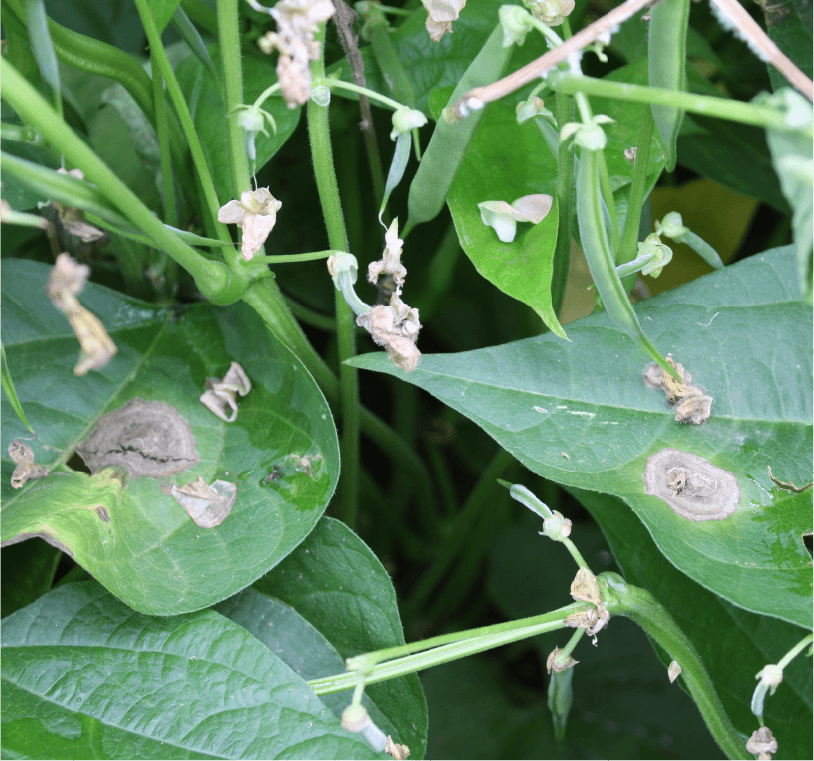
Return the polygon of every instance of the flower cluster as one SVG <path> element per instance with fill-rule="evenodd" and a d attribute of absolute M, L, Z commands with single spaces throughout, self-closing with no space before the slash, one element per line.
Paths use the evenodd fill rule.
<path fill-rule="evenodd" d="M 269 55 L 275 48 L 280 54 L 277 65 L 277 73 L 282 93 L 291 109 L 307 102 L 311 94 L 311 81 L 310 62 L 320 57 L 320 43 L 314 40 L 318 25 L 334 16 L 335 10 L 331 0 L 281 0 L 273 8 L 267 9 L 252 3 L 253 7 L 267 12 L 276 20 L 278 32 L 270 32 L 259 39 L 258 44 L 262 51 Z"/>

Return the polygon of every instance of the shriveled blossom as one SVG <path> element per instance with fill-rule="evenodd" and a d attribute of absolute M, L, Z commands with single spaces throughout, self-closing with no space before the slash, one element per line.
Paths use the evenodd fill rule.
<path fill-rule="evenodd" d="M 91 272 L 88 266 L 79 264 L 66 253 L 58 255 L 55 265 L 50 272 L 45 290 L 52 303 L 65 314 L 75 333 L 81 349 L 79 361 L 74 369 L 74 374 L 82 376 L 92 369 L 101 369 L 117 352 L 117 348 L 109 336 L 100 320 L 80 304 L 77 298 Z"/>
<path fill-rule="evenodd" d="M 310 62 L 319 58 L 321 44 L 314 39 L 319 23 L 327 21 L 334 15 L 335 10 L 331 0 L 281 0 L 272 8 L 264 8 L 255 2 L 249 2 L 256 9 L 266 11 L 276 20 L 278 32 L 266 34 L 257 42 L 262 51 L 269 54 L 275 49 L 279 51 L 277 73 L 282 93 L 289 107 L 294 108 L 307 102 L 311 94 L 311 81 Z"/>
<path fill-rule="evenodd" d="M 759 761 L 770 761 L 778 749 L 778 743 L 770 729 L 762 725 L 759 729 L 753 732 L 746 744 L 746 748 L 747 752 L 757 756 Z"/>
<path fill-rule="evenodd" d="M 428 16 L 425 25 L 430 37 L 434 42 L 438 42 L 447 32 L 452 33 L 452 22 L 458 19 L 460 13 L 466 4 L 466 0 L 421 0 L 428 12 Z"/>
<path fill-rule="evenodd" d="M 396 291 L 392 296 L 389 306 L 377 305 L 370 311 L 357 317 L 356 322 L 370 333 L 375 343 L 387 349 L 390 359 L 398 366 L 408 372 L 415 370 L 420 360 L 421 354 L 415 345 L 421 326 L 417 309 L 408 306 L 400 299 L 400 291 Z"/>
<path fill-rule="evenodd" d="M 536 18 L 549 26 L 558 26 L 562 24 L 565 18 L 571 14 L 575 7 L 575 0 L 523 0 L 523 4 L 529 9 Z"/>
<path fill-rule="evenodd" d="M 402 287 L 407 271 L 400 260 L 403 242 L 398 236 L 398 220 L 395 219 L 385 234 L 385 248 L 382 259 L 368 264 L 368 281 L 375 286 L 378 282 L 379 277 L 383 274 L 392 276 L 396 286 Z"/>
<path fill-rule="evenodd" d="M 87 222 L 82 210 L 52 200 L 51 203 L 55 209 L 63 226 L 70 234 L 75 236 L 85 243 L 96 241 L 103 237 L 105 233 Z M 56 171 L 61 174 L 67 174 L 79 180 L 84 180 L 84 175 L 80 169 L 74 169 L 67 171 L 61 167 Z"/>
<path fill-rule="evenodd" d="M 240 225 L 242 230 L 242 258 L 249 262 L 261 248 L 276 223 L 276 213 L 281 207 L 281 202 L 274 198 L 267 188 L 259 188 L 253 191 L 248 190 L 243 192 L 239 201 L 235 200 L 230 201 L 219 209 L 218 220 L 223 223 Z"/>

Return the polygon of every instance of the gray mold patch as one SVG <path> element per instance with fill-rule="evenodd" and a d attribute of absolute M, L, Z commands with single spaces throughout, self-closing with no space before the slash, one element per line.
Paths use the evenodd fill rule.
<path fill-rule="evenodd" d="M 642 478 L 646 493 L 660 498 L 678 515 L 692 521 L 722 520 L 730 516 L 739 508 L 740 490 L 737 478 L 733 473 L 713 465 L 699 456 L 674 449 L 663 449 L 648 459 Z"/>
<path fill-rule="evenodd" d="M 123 407 L 104 416 L 99 420 L 90 436 L 77 446 L 76 450 L 93 474 L 107 467 L 123 467 L 131 477 L 147 476 L 157 478 L 187 470 L 197 465 L 200 460 L 189 424 L 177 410 L 167 403 L 134 398 Z"/>

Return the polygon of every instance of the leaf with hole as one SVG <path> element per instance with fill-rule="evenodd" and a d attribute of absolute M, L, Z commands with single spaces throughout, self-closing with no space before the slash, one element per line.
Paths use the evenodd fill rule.
<path fill-rule="evenodd" d="M 3 329 L 9 365 L 24 409 L 39 437 L 31 442 L 36 464 L 52 471 L 48 478 L 31 480 L 17 492 L 9 486 L 13 465 L 6 453 L 9 442 L 26 432 L 8 404 L 3 406 L 3 477 L 2 538 L 4 545 L 39 535 L 66 551 L 108 589 L 136 610 L 156 615 L 169 615 L 204 608 L 241 590 L 282 560 L 313 528 L 333 494 L 340 466 L 336 433 L 325 399 L 302 364 L 267 332 L 254 312 L 243 306 L 215 310 L 201 304 L 176 310 L 151 306 L 89 283 L 79 298 L 102 321 L 120 351 L 103 370 L 76 379 L 72 371 L 79 347 L 67 322 L 43 293 L 48 267 L 33 262 L 3 261 Z M 208 378 L 221 379 L 235 360 L 251 379 L 252 390 L 239 400 L 236 422 L 222 421 L 199 401 Z M 199 526 L 183 507 L 183 495 L 198 495 L 199 476 L 208 487 L 221 480 L 237 491 L 231 510 Z M 198 518 L 223 507 L 217 500 L 196 506 Z M 94 475 L 81 472 L 82 460 L 70 458 L 77 447 Z M 294 467 L 304 457 L 313 465 L 308 469 Z M 266 479 L 276 466 L 283 475 L 278 479 Z"/>

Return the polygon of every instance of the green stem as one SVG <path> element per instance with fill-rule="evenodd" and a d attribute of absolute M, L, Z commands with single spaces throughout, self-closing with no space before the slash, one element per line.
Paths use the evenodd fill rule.
<path fill-rule="evenodd" d="M 567 548 L 569 552 L 579 567 L 583 567 L 590 570 L 589 566 L 573 542 L 567 537 L 561 539 L 563 545 Z"/>
<path fill-rule="evenodd" d="M 160 33 L 155 23 L 149 4 L 149 0 L 135 0 L 136 6 L 149 42 L 152 57 L 156 60 L 166 83 L 167 91 L 172 101 L 180 121 L 183 132 L 189 146 L 195 168 L 201 184 L 208 213 L 215 219 L 214 227 L 217 238 L 225 242 L 232 240 L 226 225 L 217 221 L 217 213 L 220 205 L 202 147 L 192 118 L 177 79 L 164 49 Z M 238 256 L 236 251 L 233 256 Z M 230 251 L 226 248 L 225 253 Z"/>
<path fill-rule="evenodd" d="M 637 246 L 642 209 L 645 198 L 651 141 L 655 124 L 652 109 L 645 107 L 639 132 L 633 170 L 632 183 L 629 196 L 627 215 L 614 260 L 617 266 L 630 262 L 637 257 Z M 632 282 L 623 282 L 626 291 L 630 290 L 635 282 L 635 277 L 631 275 Z"/>
<path fill-rule="evenodd" d="M 217 4 L 217 21 L 223 74 L 224 96 L 224 109 L 226 116 L 227 153 L 233 184 L 233 193 L 235 198 L 239 198 L 241 193 L 251 187 L 247 156 L 245 151 L 243 130 L 238 123 L 239 114 L 234 110 L 243 103 L 243 87 L 238 5 L 238 0 L 219 0 Z"/>
<path fill-rule="evenodd" d="M 359 408 L 358 370 L 343 363 L 355 355 L 355 315 L 341 294 L 336 293 L 337 334 L 340 364 L 341 411 L 343 423 L 340 442 L 342 465 L 339 488 L 344 522 L 351 528 L 355 527 L 358 499 L 359 433 L 360 420 Z M 333 160 L 328 113 L 327 109 L 309 99 L 307 107 L 307 118 L 313 165 L 330 247 L 344 251 L 349 249 Z M 318 60 L 312 62 L 312 74 L 313 86 L 318 86 L 324 78 L 324 46 L 325 26 L 323 22 L 314 40 L 322 47 Z"/>
<path fill-rule="evenodd" d="M 288 307 L 295 318 L 300 321 L 317 329 L 333 333 L 336 329 L 336 321 L 334 317 L 323 314 L 304 305 L 286 296 L 286 302 Z"/>
<path fill-rule="evenodd" d="M 736 730 L 725 711 L 712 682 L 693 644 L 676 624 L 662 605 L 647 591 L 626 583 L 621 577 L 613 573 L 604 573 L 599 578 L 603 602 L 611 615 L 623 615 L 634 621 L 676 661 L 682 669 L 681 676 L 712 735 L 728 758 L 751 759 L 745 748 L 747 738 Z"/>
<path fill-rule="evenodd" d="M 233 303 L 247 286 L 246 278 L 238 278 L 221 263 L 207 260 L 166 228 L 141 201 L 59 117 L 47 101 L 4 59 L 0 59 L 2 95 L 21 118 L 32 125 L 51 143 L 63 153 L 70 162 L 81 169 L 89 181 L 116 206 L 124 216 L 153 239 L 157 247 L 165 251 L 192 275 L 199 290 L 215 304 Z"/>
<path fill-rule="evenodd" d="M 568 606 L 542 615 L 462 632 L 457 632 L 359 656 L 356 660 L 377 665 L 367 670 L 365 680 L 368 685 L 391 679 L 478 653 L 547 632 L 564 628 L 564 617 L 593 607 L 583 603 L 574 603 Z M 354 671 L 342 674 L 309 681 L 309 685 L 317 695 L 329 694 L 354 688 L 360 676 Z M 391 658 L 395 659 L 384 663 L 379 661 Z M 404 653 L 416 653 L 401 657 Z M 415 652 L 424 650 L 429 652 Z"/>
<path fill-rule="evenodd" d="M 313 87 L 322 86 L 329 88 L 332 92 L 335 90 L 346 90 L 358 94 L 362 94 L 368 97 L 368 99 L 377 101 L 395 110 L 397 110 L 405 107 L 405 105 L 372 90 L 355 84 L 336 79 L 324 77 L 324 68 L 321 76 L 313 75 Z"/>
<path fill-rule="evenodd" d="M 776 664 L 779 668 L 784 669 L 803 649 L 814 641 L 814 634 L 808 634 Z"/>
<path fill-rule="evenodd" d="M 568 74 L 558 74 L 549 77 L 548 81 L 551 87 L 557 91 L 572 94 L 581 93 L 631 102 L 660 105 L 681 109 L 689 112 L 787 132 L 783 113 L 774 108 L 722 98 L 685 93 L 669 90 Z"/>
<path fill-rule="evenodd" d="M 162 176 L 164 213 L 166 224 L 177 227 L 177 214 L 175 198 L 172 166 L 169 148 L 169 139 L 164 95 L 163 78 L 155 56 L 151 51 L 151 67 L 156 127 L 160 153 L 160 164 Z"/>
<path fill-rule="evenodd" d="M 422 609 L 438 584 L 447 576 L 449 569 L 465 545 L 479 515 L 487 506 L 497 481 L 513 461 L 513 456 L 501 449 L 480 477 L 459 514 L 450 526 L 443 543 L 434 554 L 433 564 L 424 572 L 413 591 L 410 600 L 410 608 L 417 611 Z"/>
<path fill-rule="evenodd" d="M 555 312 L 560 314 L 567 284 L 571 245 L 575 223 L 575 194 L 576 182 L 574 141 L 559 141 L 557 185 L 558 209 L 558 235 L 554 255 L 552 282 L 552 301 Z M 574 98 L 557 92 L 556 97 L 555 113 L 558 128 L 574 120 L 575 108 Z"/>
<path fill-rule="evenodd" d="M 327 249 L 329 250 L 293 255 L 256 256 L 251 260 L 254 262 L 261 262 L 269 264 L 275 264 L 292 263 L 325 259 L 331 256 L 342 252 L 335 249 Z"/>

